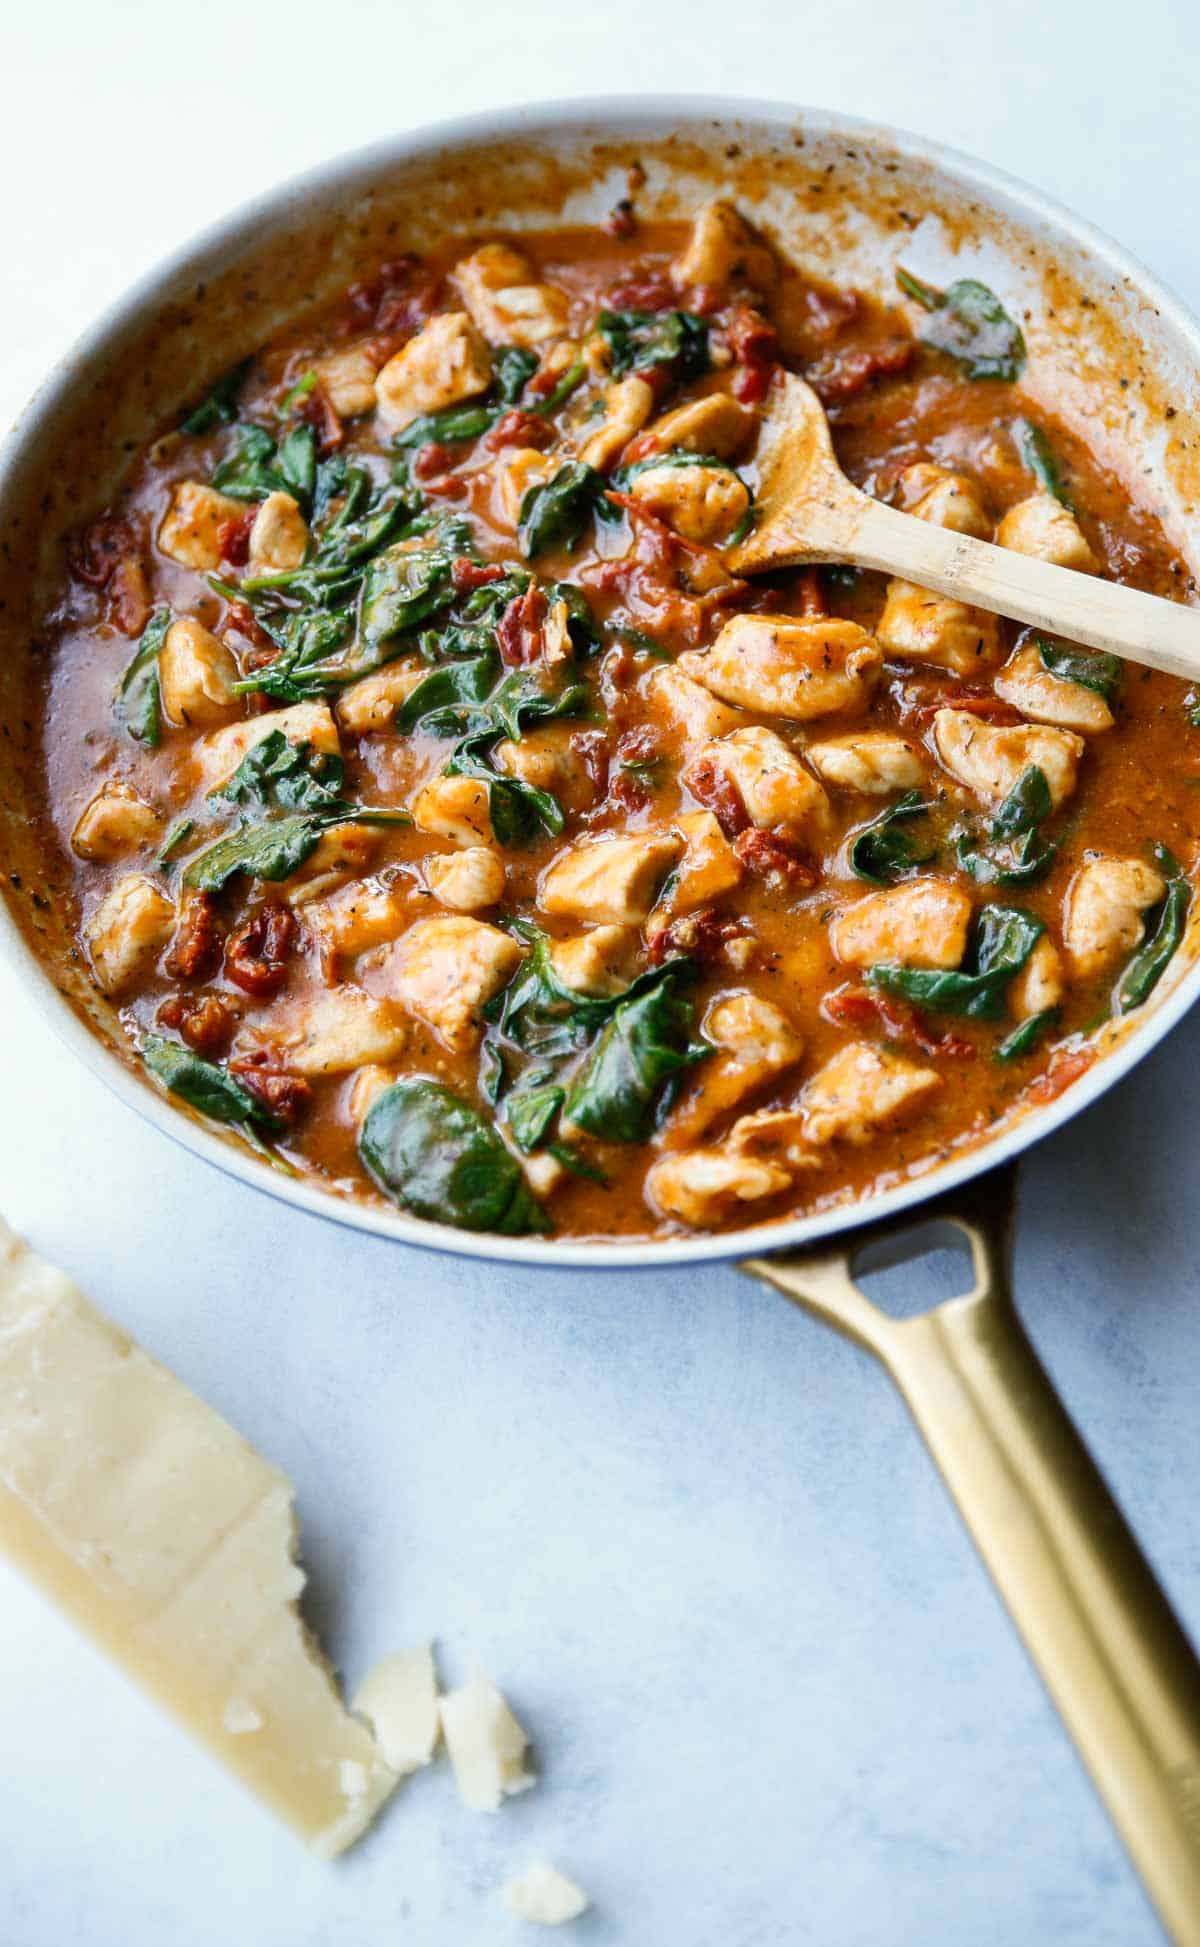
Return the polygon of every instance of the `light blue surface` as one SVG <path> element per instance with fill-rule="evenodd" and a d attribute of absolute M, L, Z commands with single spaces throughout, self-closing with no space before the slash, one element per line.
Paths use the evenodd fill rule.
<path fill-rule="evenodd" d="M 537 1740 L 542 1784 L 491 1820 L 462 1809 L 443 1765 L 415 1780 L 367 1842 L 335 1868 L 311 1861 L 0 1566 L 0 1947 L 499 1947 L 533 1937 L 499 1909 L 497 1885 L 534 1855 L 549 1854 L 593 1892 L 597 1912 L 564 1939 L 635 1947 L 1153 1947 L 1162 1937 L 889 1383 L 865 1357 L 725 1267 L 668 1276 L 508 1272 L 417 1254 L 294 1217 L 197 1165 L 144 1127 L 66 1056 L 0 969 L 0 1211 L 294 1476 L 319 1628 L 352 1684 L 378 1655 L 432 1633 L 449 1681 L 479 1658 L 504 1685 Z M 647 85 L 796 96 L 921 128 L 1027 176 L 1105 225 L 1197 303 L 1194 247 L 1200 11 L 1177 0 L 1146 0 L 1116 34 L 1085 0 L 966 5 L 950 21 L 943 0 L 841 0 L 735 36 L 718 0 L 664 0 L 653 20 L 632 0 L 584 16 L 538 0 L 487 15 L 455 0 L 422 17 L 417 48 L 393 0 L 364 0 L 351 19 L 215 0 L 202 18 L 145 10 L 117 53 L 107 11 L 70 0 L 4 27 L 0 60 L 10 84 L 0 138 L 9 258 L 22 266 L 21 300 L 0 321 L 10 402 L 89 316 L 159 254 L 260 185 L 396 125 L 509 100 Z M 1018 1293 L 1030 1331 L 1186 1621 L 1200 1633 L 1200 1293 L 1194 1097 L 1200 1018 L 1193 1018 L 1123 1086 L 1029 1161 L 1019 1235 Z M 86 180 L 89 219 L 64 247 L 61 219 Z M 113 216 L 118 184 L 140 182 L 136 223 Z"/>

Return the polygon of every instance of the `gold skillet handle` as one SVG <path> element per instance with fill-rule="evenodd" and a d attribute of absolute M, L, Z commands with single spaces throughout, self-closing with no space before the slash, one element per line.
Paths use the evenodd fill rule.
<path fill-rule="evenodd" d="M 1165 1925 L 1178 1947 L 1200 1947 L 1200 1663 L 1025 1333 L 1012 1302 L 1009 1268 L 1015 1170 L 1009 1169 L 923 1209 L 854 1234 L 845 1244 L 807 1254 L 750 1260 L 741 1266 L 875 1354 L 897 1384 Z M 917 1317 L 897 1321 L 878 1310 L 853 1281 L 854 1263 L 870 1251 L 878 1264 L 927 1251 L 929 1223 L 952 1226 L 969 1241 L 977 1280 L 972 1292 Z M 927 1235 L 906 1251 L 902 1238 L 918 1228 Z"/>

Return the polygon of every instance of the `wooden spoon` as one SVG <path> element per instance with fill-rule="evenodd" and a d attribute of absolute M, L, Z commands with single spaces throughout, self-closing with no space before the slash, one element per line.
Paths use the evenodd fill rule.
<path fill-rule="evenodd" d="M 823 406 L 810 386 L 791 374 L 777 378 L 758 447 L 761 519 L 728 559 L 739 576 L 823 562 L 839 562 L 882 571 L 1056 635 L 1188 679 L 1200 679 L 1200 610 L 1046 562 L 944 529 L 872 499 L 847 480 L 836 459 Z"/>

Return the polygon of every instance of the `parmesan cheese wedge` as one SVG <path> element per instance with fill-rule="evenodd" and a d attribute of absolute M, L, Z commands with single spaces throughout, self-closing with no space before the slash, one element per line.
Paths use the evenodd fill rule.
<path fill-rule="evenodd" d="M 498 1811 L 504 1798 L 531 1788 L 537 1781 L 524 1762 L 529 1740 L 495 1683 L 480 1670 L 464 1686 L 441 1697 L 441 1725 L 461 1798 L 472 1810 Z"/>
<path fill-rule="evenodd" d="M 352 1709 L 369 1723 L 388 1766 L 403 1777 L 430 1763 L 440 1732 L 439 1700 L 431 1645 L 425 1644 L 387 1657 L 371 1669 L 353 1698 Z"/>
<path fill-rule="evenodd" d="M 398 1782 L 366 1728 L 347 1713 L 295 1607 L 306 1578 L 294 1559 L 293 1486 L 223 1419 L 91 1306 L 67 1276 L 36 1256 L 0 1221 L 0 1548 L 254 1795 L 322 1855 L 335 1855 L 361 1834 Z"/>
<path fill-rule="evenodd" d="M 525 1872 L 505 1883 L 501 1896 L 507 1909 L 517 1917 L 540 1925 L 555 1926 L 566 1923 L 582 1915 L 590 1905 L 589 1897 L 577 1884 L 547 1861 L 539 1860 L 532 1863 Z"/>

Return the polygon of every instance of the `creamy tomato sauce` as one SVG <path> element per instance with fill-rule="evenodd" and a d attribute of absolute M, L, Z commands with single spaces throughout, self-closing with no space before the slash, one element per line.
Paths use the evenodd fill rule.
<path fill-rule="evenodd" d="M 54 617 L 42 731 L 48 812 L 73 871 L 81 948 L 154 1078 L 194 1108 L 335 1190 L 468 1227 L 601 1238 L 715 1229 L 807 1211 L 923 1171 L 1028 1102 L 1059 1093 L 1088 1066 L 1095 1026 L 1147 999 L 1182 931 L 1200 814 L 1185 686 L 873 575 L 831 568 L 739 580 L 729 552 L 754 519 L 757 433 L 779 368 L 803 372 L 826 403 L 841 464 L 867 491 L 938 523 L 1170 596 L 1184 577 L 1155 523 L 1020 386 L 1025 347 L 1001 294 L 906 281 L 893 309 L 810 280 L 720 203 L 683 225 L 542 232 L 514 243 L 466 238 L 391 264 L 240 368 L 136 460 L 120 502 L 72 542 Z"/>

